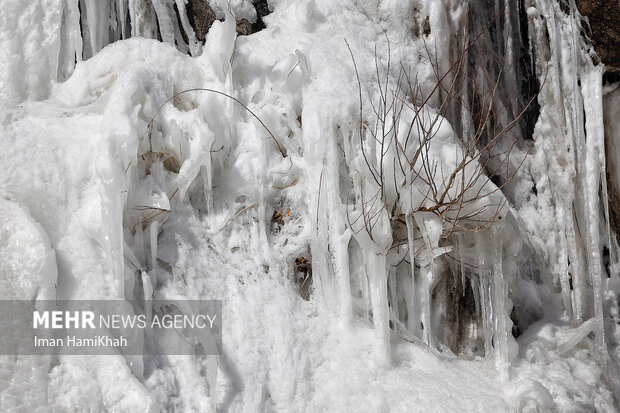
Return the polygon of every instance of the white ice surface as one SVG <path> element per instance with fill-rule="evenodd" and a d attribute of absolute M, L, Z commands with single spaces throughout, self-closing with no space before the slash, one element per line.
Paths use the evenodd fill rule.
<path fill-rule="evenodd" d="M 499 231 L 470 238 L 480 281 L 488 356 L 463 359 L 434 347 L 430 300 L 449 248 L 438 246 L 443 223 L 420 213 L 405 223 L 427 228 L 406 237 L 421 253 L 408 257 L 423 269 L 405 272 L 410 284 L 408 308 L 428 327 L 422 330 L 411 320 L 408 335 L 391 328 L 387 284 L 396 255 L 387 255 L 393 240 L 386 209 L 377 205 L 378 223 L 369 233 L 348 226 L 348 214 L 359 212 L 360 203 L 340 188 L 353 176 L 356 190 L 374 188 L 356 142 L 358 107 L 357 84 L 345 38 L 353 51 L 364 87 L 373 87 L 375 44 L 380 59 L 386 60 L 383 28 L 388 27 L 393 60 L 416 68 L 423 88 L 432 88 L 432 72 L 421 41 L 411 36 L 410 3 L 392 1 L 281 0 L 265 20 L 268 28 L 251 36 L 236 38 L 231 15 L 213 25 L 200 56 L 189 57 L 168 44 L 142 38 L 122 40 L 103 48 L 105 17 L 89 9 L 89 49 L 96 54 L 73 69 L 59 64 L 62 12 L 54 2 L 7 3 L 0 17 L 0 108 L 0 209 L 0 298 L 131 299 L 139 284 L 143 295 L 166 298 L 221 299 L 224 306 L 223 355 L 199 358 L 184 356 L 138 360 L 115 357 L 0 357 L 0 406 L 2 411 L 214 411 L 216 406 L 223 411 L 447 411 L 614 411 L 614 401 L 589 333 L 602 323 L 601 318 L 580 325 L 561 316 L 544 318 L 532 326 L 514 343 L 509 316 L 519 243 Z M 536 246 L 552 249 L 549 242 L 535 235 L 559 222 L 545 192 L 546 177 L 559 177 L 563 171 L 542 171 L 536 151 L 530 169 L 537 179 L 541 202 L 527 204 L 520 210 Z M 418 11 L 431 22 L 433 43 L 448 46 L 448 22 L 462 17 L 456 4 L 450 15 L 435 2 L 420 2 Z M 295 259 L 311 250 L 314 288 L 310 301 L 302 300 L 292 279 Z M 234 95 L 259 116 L 282 145 L 286 159 L 260 123 L 228 98 L 209 92 L 187 92 L 162 107 L 149 136 L 147 125 L 167 98 L 190 88 L 208 88 Z M 442 124 L 434 157 L 449 166 L 457 140 L 447 123 Z M 141 35 L 155 27 L 139 0 L 126 3 L 135 22 L 142 18 Z M 284 224 L 278 233 L 270 229 L 273 209 L 281 210 Z M 156 158 L 163 152 L 179 163 L 177 173 Z M 246 0 L 232 4 L 239 15 L 251 17 Z M 549 139 L 540 142 L 543 151 L 560 145 Z M 542 136 L 554 126 L 550 120 L 537 128 Z M 59 66 L 63 75 L 73 72 L 65 83 L 57 83 Z M 72 39 L 67 56 L 82 48 Z M 568 181 L 556 180 L 557 189 L 566 189 Z M 536 294 L 548 294 L 544 286 Z"/>

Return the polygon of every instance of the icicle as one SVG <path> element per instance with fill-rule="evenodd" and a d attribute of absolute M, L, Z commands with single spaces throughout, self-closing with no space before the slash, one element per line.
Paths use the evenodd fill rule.
<path fill-rule="evenodd" d="M 341 201 L 339 191 L 338 159 L 336 155 L 337 147 L 334 141 L 327 152 L 327 165 L 324 176 L 324 188 L 327 193 L 325 197 L 328 205 L 329 244 L 332 246 L 333 262 L 335 281 L 335 285 L 337 289 L 338 309 L 341 320 L 346 324 L 350 321 L 352 311 L 351 290 L 349 260 L 348 251 L 348 247 L 352 234 L 351 230 L 347 226 L 344 219 L 344 207 Z"/>
<path fill-rule="evenodd" d="M 498 12 L 504 6 L 504 20 L 502 41 L 505 47 L 505 62 L 501 69 L 505 72 L 502 77 L 506 90 L 511 91 L 518 90 L 517 81 L 515 70 L 518 66 L 518 62 L 515 51 L 515 43 L 512 35 L 515 30 L 513 26 L 513 16 L 517 15 L 517 10 L 514 9 L 519 7 L 516 2 L 504 2 L 502 1 L 495 5 Z M 516 116 L 516 113 L 511 113 L 510 116 Z"/>
<path fill-rule="evenodd" d="M 468 110 L 469 106 L 468 104 L 459 105 L 461 113 L 461 124 L 462 130 L 461 134 L 463 142 L 468 144 L 470 143 L 471 123 L 471 115 Z M 463 82 L 463 87 L 462 96 L 466 97 L 470 96 L 469 87 L 469 82 Z"/>
<path fill-rule="evenodd" d="M 501 239 L 498 235 L 496 227 L 492 230 L 491 248 L 493 260 L 491 283 L 491 302 L 493 310 L 493 318 L 494 326 L 493 343 L 496 350 L 496 358 L 497 366 L 500 371 L 505 371 L 505 367 L 507 360 L 507 338 L 506 323 L 505 304 L 504 300 L 505 290 L 504 277 L 502 269 L 502 250 Z"/>
<path fill-rule="evenodd" d="M 86 0 L 86 14 L 88 23 L 89 37 L 92 56 L 100 51 L 107 43 L 107 38 L 109 27 L 109 4 L 107 1 L 95 0 Z"/>
<path fill-rule="evenodd" d="M 212 180 L 213 172 L 211 166 L 211 156 L 209 156 L 204 158 L 204 163 L 208 163 L 208 165 L 203 165 L 200 170 L 201 172 L 203 186 L 203 190 L 206 208 L 206 212 L 208 213 L 213 210 Z"/>
<path fill-rule="evenodd" d="M 388 272 L 388 290 L 391 304 L 391 312 L 393 316 L 396 320 L 400 320 L 400 316 L 398 302 L 398 287 L 399 287 L 396 276 L 396 270 L 395 266 L 391 265 L 390 264 Z"/>
<path fill-rule="evenodd" d="M 378 347 L 380 360 L 388 362 L 391 358 L 388 298 L 387 284 L 388 262 L 387 257 L 392 241 L 392 232 L 391 223 L 386 209 L 380 204 L 376 211 L 367 211 L 373 218 L 373 225 L 367 232 L 361 219 L 356 221 L 360 227 L 356 229 L 354 222 L 351 229 L 364 254 L 369 283 L 369 293 L 371 304 L 374 328 Z M 350 206 L 349 216 L 355 215 L 354 209 Z"/>
<path fill-rule="evenodd" d="M 329 263 L 326 246 L 329 238 L 328 227 L 327 223 L 323 220 L 319 220 L 318 217 L 327 215 L 327 202 L 323 188 L 323 174 L 321 172 L 309 178 L 309 185 L 316 195 L 316 201 L 311 202 L 316 205 L 316 218 L 312 220 L 312 236 L 310 242 L 310 247 L 312 255 L 313 273 L 313 288 L 318 296 L 321 297 L 321 304 L 325 310 L 335 301 L 335 290 L 331 281 Z M 373 275 L 369 274 L 369 280 Z"/>
<path fill-rule="evenodd" d="M 317 298 L 317 303 L 321 311 L 328 311 L 332 308 L 336 300 L 336 289 L 333 284 L 328 257 L 327 245 L 329 241 L 329 227 L 327 221 L 318 217 L 326 217 L 328 213 L 328 203 L 325 186 L 324 175 L 324 153 L 318 151 L 316 145 L 307 148 L 308 161 L 313 167 L 308 170 L 307 182 L 309 197 L 308 205 L 311 205 L 310 220 L 311 224 L 310 247 L 312 256 L 313 282 L 313 288 L 314 294 Z M 309 145 L 310 142 L 319 142 L 323 136 L 322 118 L 319 107 L 315 105 L 305 105 L 302 115 L 305 127 L 303 131 L 304 143 Z M 213 52 L 207 47 L 203 56 Z M 222 35 L 222 29 L 220 25 L 216 35 Z M 208 45 L 213 39 L 210 31 Z M 215 63 L 214 68 L 222 67 Z M 369 278 L 374 274 L 370 273 Z"/>
<path fill-rule="evenodd" d="M 464 250 L 465 246 L 464 243 L 463 236 L 460 232 L 457 237 L 458 241 L 460 265 L 461 285 L 463 289 L 462 294 L 464 297 L 465 295 L 465 279 L 464 258 Z"/>
<path fill-rule="evenodd" d="M 480 299 L 478 295 L 477 293 L 476 295 L 476 282 L 475 277 L 471 276 L 470 279 L 470 286 L 473 293 L 474 300 L 475 306 L 475 312 L 477 317 L 480 317 Z"/>
<path fill-rule="evenodd" d="M 412 285 L 410 277 L 403 278 L 400 284 L 402 290 L 400 291 L 401 295 L 405 302 L 407 318 L 407 330 L 418 337 L 420 336 L 419 331 L 416 330 L 416 323 L 419 327 L 419 318 L 416 317 L 415 312 L 415 303 L 416 301 L 415 292 Z"/>
<path fill-rule="evenodd" d="M 406 215 L 406 220 L 408 239 L 409 256 L 411 273 L 411 291 L 409 299 L 408 316 L 408 329 L 417 336 L 421 338 L 420 323 L 420 316 L 418 303 L 418 299 L 416 293 L 415 270 L 415 261 L 414 226 L 413 217 L 410 213 Z"/>
<path fill-rule="evenodd" d="M 370 295 L 369 278 L 366 266 L 362 266 L 362 267 L 359 273 L 360 280 L 361 286 L 362 291 L 361 291 L 364 307 L 364 316 L 366 320 L 370 320 L 370 309 L 371 311 Z"/>
<path fill-rule="evenodd" d="M 573 217 L 564 215 L 567 222 L 565 223 L 567 243 L 570 262 L 571 262 L 569 270 L 573 285 L 572 298 L 572 311 L 574 319 L 578 321 L 581 321 L 583 317 L 583 296 L 587 287 L 584 283 L 584 276 L 585 270 L 580 252 L 582 247 L 578 246 L 575 231 L 575 227 L 576 223 Z"/>
<path fill-rule="evenodd" d="M 153 7 L 152 2 L 148 0 L 128 0 L 128 5 L 131 24 L 131 36 L 135 37 L 139 36 L 149 38 L 157 38 L 158 34 L 157 21 L 157 16 L 153 16 Z M 169 20 L 170 16 L 169 12 L 165 14 Z M 161 0 L 155 0 L 155 4 L 161 2 Z M 164 38 L 163 33 L 161 35 L 163 40 Z M 160 24 L 160 31 L 161 29 L 161 22 Z"/>
<path fill-rule="evenodd" d="M 493 334 L 491 328 L 493 315 L 489 300 L 488 286 L 489 282 L 485 267 L 485 259 L 486 253 L 482 238 L 482 234 L 478 233 L 476 235 L 476 254 L 478 258 L 478 267 L 479 289 L 483 336 L 485 345 L 485 356 L 491 355 L 492 345 L 492 338 Z"/>
<path fill-rule="evenodd" d="M 349 264 L 349 258 L 347 249 L 351 235 L 350 229 L 345 229 L 343 233 L 338 233 L 339 229 L 334 225 L 333 231 L 330 227 L 330 244 L 334 246 L 334 267 L 339 297 L 339 312 L 343 322 L 348 323 L 350 320 L 352 312 L 351 291 L 350 271 Z M 345 228 L 343 224 L 340 228 Z"/>
<path fill-rule="evenodd" d="M 430 346 L 432 346 L 432 342 L 431 311 L 431 305 L 429 280 L 432 276 L 432 264 L 427 264 L 421 269 L 422 281 L 419 291 L 422 293 L 419 295 L 421 311 L 421 318 L 423 325 L 424 342 Z"/>
<path fill-rule="evenodd" d="M 141 275 L 143 290 L 144 294 L 143 297 L 145 304 L 145 314 L 147 318 L 147 323 L 150 323 L 152 315 L 152 306 L 148 303 L 153 300 L 153 287 L 150 276 L 146 271 L 142 271 Z"/>
<path fill-rule="evenodd" d="M 227 82 L 227 76 L 231 71 L 231 64 L 234 54 L 236 42 L 236 22 L 228 7 L 228 2 L 225 0 L 218 0 L 218 4 L 225 12 L 225 18 L 223 24 L 219 22 L 215 22 L 209 31 L 204 50 L 205 60 L 211 64 L 220 81 Z M 232 103 L 228 99 L 225 104 L 232 107 Z M 231 92 L 228 88 L 226 92 Z"/>
<path fill-rule="evenodd" d="M 155 11 L 155 12 L 159 26 L 159 30 L 162 40 L 167 43 L 175 45 L 175 31 L 173 17 L 173 10 L 171 6 L 162 0 L 152 0 L 151 3 Z"/>
<path fill-rule="evenodd" d="M 153 221 L 150 226 L 150 240 L 151 262 L 151 272 L 156 268 L 157 252 L 158 225 L 158 221 Z"/>
<path fill-rule="evenodd" d="M 109 141 L 103 143 L 100 147 L 97 161 L 95 165 L 96 172 L 102 183 L 100 192 L 102 207 L 103 220 L 110 224 L 105 228 L 104 243 L 109 260 L 109 268 L 110 272 L 108 284 L 110 288 L 109 297 L 119 298 L 124 296 L 124 280 L 123 227 L 123 211 L 125 204 L 127 191 L 123 191 L 127 184 L 124 170 L 117 158 L 114 142 Z"/>
<path fill-rule="evenodd" d="M 577 328 L 576 328 L 572 334 L 567 337 L 565 337 L 558 342 L 557 350 L 556 350 L 559 355 L 563 355 L 575 347 L 581 341 L 591 333 L 596 327 L 597 322 L 595 318 L 591 318 L 583 323 Z"/>
<path fill-rule="evenodd" d="M 389 318 L 389 311 L 387 297 L 387 264 L 385 255 L 371 253 L 368 258 L 369 274 L 369 282 L 374 328 L 378 343 L 380 358 L 385 362 L 389 362 L 391 357 Z"/>
<path fill-rule="evenodd" d="M 427 225 L 427 221 L 432 221 L 434 216 L 422 213 L 415 213 L 414 217 L 419 228 L 422 234 L 426 249 L 427 260 L 421 269 L 421 275 L 422 284 L 420 290 L 420 297 L 421 315 L 424 331 L 423 330 L 425 343 L 432 347 L 433 345 L 431 321 L 431 307 L 430 286 L 433 275 L 433 248 L 435 244 L 431 238 L 436 238 L 430 234 Z"/>
<path fill-rule="evenodd" d="M 586 225 L 582 214 L 580 218 L 574 216 L 566 217 L 568 230 L 567 239 L 571 263 L 574 268 L 571 273 L 573 284 L 573 310 L 575 319 L 581 321 L 584 315 L 585 298 L 588 292 L 588 287 L 586 281 L 586 270 L 587 260 L 583 260 L 582 251 L 584 250 L 583 237 L 578 229 Z M 577 190 L 580 195 L 575 200 L 577 212 L 583 205 L 583 196 L 587 188 L 586 175 L 584 170 L 585 164 L 585 147 L 583 97 L 579 90 L 579 82 L 577 70 L 573 70 L 570 79 L 570 88 L 573 92 L 572 97 L 570 116 L 571 122 L 568 122 L 572 136 L 576 162 L 575 166 L 577 177 Z M 570 19 L 572 39 L 569 43 L 572 58 L 577 61 L 580 57 L 577 51 L 583 47 L 583 41 L 579 33 L 580 31 L 576 23 L 579 14 L 575 3 L 571 0 L 570 9 Z"/>
<path fill-rule="evenodd" d="M 128 38 L 126 23 L 127 11 L 128 11 L 127 4 L 128 0 L 117 0 L 117 20 L 120 25 L 121 31 L 120 29 L 121 39 L 125 39 Z"/>
<path fill-rule="evenodd" d="M 138 22 L 139 12 L 138 5 L 142 0 L 128 0 L 128 6 L 130 18 L 131 32 L 131 37 L 136 37 L 138 34 Z"/>
<path fill-rule="evenodd" d="M 567 230 L 565 226 L 566 219 L 565 218 L 566 211 L 564 202 L 558 202 L 556 206 L 556 223 L 559 235 L 559 243 L 558 247 L 559 251 L 559 256 L 558 256 L 560 267 L 559 271 L 561 290 L 563 302 L 564 310 L 568 317 L 572 317 L 572 311 L 571 294 L 569 277 L 566 234 Z"/>
<path fill-rule="evenodd" d="M 599 223 L 599 192 L 601 173 L 601 160 L 604 155 L 604 145 L 602 95 L 602 65 L 599 65 L 582 74 L 582 93 L 584 97 L 584 103 L 586 135 L 585 171 L 586 177 L 586 208 L 585 213 L 588 239 L 586 247 L 588 259 L 588 269 L 593 289 L 594 313 L 597 321 L 596 338 L 596 345 L 603 359 L 605 353 L 603 299 L 603 284 L 601 266 Z"/>

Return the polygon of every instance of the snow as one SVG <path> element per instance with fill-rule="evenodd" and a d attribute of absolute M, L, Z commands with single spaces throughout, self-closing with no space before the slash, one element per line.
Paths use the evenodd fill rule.
<path fill-rule="evenodd" d="M 0 297 L 5 300 L 12 299 L 53 299 L 55 295 L 55 285 L 57 277 L 56 257 L 54 251 L 51 247 L 49 238 L 28 212 L 27 208 L 12 200 L 5 194 L 0 201 L 2 206 L 0 218 L 2 238 L 2 262 L 1 260 L 3 278 L 0 287 Z"/>
<path fill-rule="evenodd" d="M 407 96 L 398 81 L 400 65 L 416 79 L 423 97 L 437 86 L 433 65 L 442 73 L 448 71 L 462 44 L 453 38 L 467 19 L 465 4 L 430 1 L 281 0 L 268 2 L 273 13 L 263 18 L 268 28 L 248 36 L 237 36 L 235 18 L 257 19 L 249 0 L 211 2 L 218 16 L 202 45 L 191 28 L 184 1 L 141 0 L 49 2 L 34 0 L 27 5 L 8 1 L 0 15 L 0 240 L 0 296 L 4 299 L 222 299 L 224 342 L 219 356 L 44 356 L 0 356 L 0 411 L 411 411 L 615 411 L 618 387 L 618 272 L 607 277 L 601 251 L 615 249 L 609 227 L 606 188 L 602 66 L 594 66 L 585 42 L 576 35 L 580 22 L 574 5 L 567 15 L 555 3 L 527 0 L 530 40 L 541 88 L 537 99 L 541 106 L 532 149 L 510 186 L 500 190 L 472 161 L 459 172 L 452 187 L 447 179 L 463 159 L 473 160 L 460 143 L 472 123 L 463 109 L 444 109 L 438 92 L 424 106 Z M 504 9 L 507 61 L 517 61 L 518 10 L 511 6 Z M 437 212 L 425 178 L 450 200 L 463 196 L 458 208 Z M 517 69 L 509 66 L 496 99 L 509 103 L 518 81 Z M 300 257 L 311 263 L 312 287 L 306 298 L 296 280 Z M 491 228 L 464 220 L 461 227 L 450 224 L 469 214 Z M 510 167 L 527 151 L 517 145 Z M 604 110 L 614 110 L 611 91 Z"/>
<path fill-rule="evenodd" d="M 32 99 L 37 100 L 45 98 L 48 94 L 51 82 L 56 80 L 60 46 L 60 39 L 61 9 L 55 1 L 36 0 L 25 4 L 18 0 L 5 3 L 0 18 L 0 52 L 2 56 L 0 67 L 0 107 L 5 108 L 11 107 L 26 99 Z"/>

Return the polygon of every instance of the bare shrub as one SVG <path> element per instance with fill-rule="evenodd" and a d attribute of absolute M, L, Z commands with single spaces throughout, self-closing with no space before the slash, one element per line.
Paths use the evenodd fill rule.
<path fill-rule="evenodd" d="M 433 69 L 436 82 L 430 93 L 424 95 L 422 86 L 401 63 L 394 69 L 387 37 L 387 62 L 380 62 L 375 48 L 375 101 L 368 92 L 373 114 L 371 120 L 364 117 L 364 92 L 354 54 L 347 42 L 358 83 L 359 101 L 359 144 L 373 191 L 369 193 L 361 190 L 359 216 L 349 217 L 349 223 L 358 231 L 365 230 L 373 238 L 372 229 L 380 218 L 380 211 L 384 208 L 388 211 L 393 228 L 399 223 L 405 223 L 405 215 L 423 212 L 434 214 L 444 224 L 441 238 L 445 240 L 455 231 L 478 232 L 488 230 L 501 216 L 507 200 L 501 193 L 514 178 L 534 143 L 530 142 L 524 147 L 518 147 L 521 137 L 511 132 L 537 97 L 532 95 L 513 117 L 497 95 L 506 63 L 504 56 L 497 76 L 492 76 L 481 62 L 479 52 L 474 47 L 503 9 L 472 39 L 465 26 L 459 54 L 445 73 L 440 73 L 439 65 L 425 41 L 426 55 Z M 451 126 L 456 111 L 465 119 L 462 133 L 457 137 Z M 403 239 L 395 239 L 394 243 L 403 243 Z"/>

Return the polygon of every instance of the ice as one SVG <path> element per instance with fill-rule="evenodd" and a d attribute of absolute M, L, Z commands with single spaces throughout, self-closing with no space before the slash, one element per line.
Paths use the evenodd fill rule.
<path fill-rule="evenodd" d="M 411 287 L 406 297 L 408 320 L 408 329 L 416 335 L 420 337 L 420 328 L 419 330 L 420 316 L 418 307 L 419 305 L 419 300 L 416 288 L 419 288 L 416 282 L 415 269 L 415 257 L 416 253 L 415 244 L 414 220 L 412 214 L 407 214 L 406 219 L 409 256 L 411 277 Z"/>
<path fill-rule="evenodd" d="M 564 339 L 562 342 L 558 343 L 558 347 L 557 350 L 558 354 L 562 355 L 566 353 L 572 349 L 578 344 L 589 334 L 597 327 L 598 322 L 595 318 L 591 318 L 580 325 L 572 335 Z"/>
<path fill-rule="evenodd" d="M 153 411 L 487 411 L 581 410 L 614 411 L 613 376 L 618 358 L 614 318 L 616 283 L 607 279 L 602 250 L 610 250 L 610 273 L 618 273 L 608 207 L 604 129 L 616 124 L 613 114 L 603 116 L 602 64 L 596 65 L 581 32 L 581 19 L 574 3 L 564 10 L 554 2 L 527 0 L 523 6 L 490 1 L 489 8 L 452 2 L 270 0 L 265 30 L 244 37 L 236 34 L 236 19 L 257 19 L 252 1 L 212 1 L 218 17 L 201 46 L 191 26 L 187 2 L 179 0 L 39 1 L 5 3 L 0 20 L 0 164 L 0 296 L 5 297 L 84 299 L 221 299 L 224 303 L 224 339 L 222 356 L 143 358 L 0 358 L 0 410 L 22 409 Z M 519 112 L 527 58 L 529 74 L 538 78 L 540 113 L 533 129 L 519 121 L 509 135 L 518 139 L 504 171 L 488 166 L 469 190 L 458 193 L 480 171 L 478 161 L 469 163 L 446 193 L 447 202 L 463 194 L 458 212 L 434 209 L 428 186 L 448 187 L 446 178 L 465 155 L 466 131 L 480 122 L 469 115 L 487 78 L 501 78 L 492 107 L 497 116 L 483 127 L 497 132 Z M 479 90 L 468 84 L 446 108 L 439 108 L 446 91 L 435 83 L 460 54 L 463 27 L 474 33 L 498 15 L 466 63 L 476 65 Z M 424 106 L 409 95 L 402 68 L 425 94 L 437 89 Z M 430 136 L 425 161 L 410 162 L 425 136 Z M 429 171 L 432 183 L 422 181 L 411 169 Z M 491 155 L 500 159 L 507 147 L 499 145 Z M 497 56 L 506 56 L 507 67 L 497 64 Z M 500 185 L 517 168 L 514 181 Z M 473 218 L 462 226 L 458 214 Z"/>
<path fill-rule="evenodd" d="M 157 250 L 158 228 L 158 221 L 152 221 L 149 228 L 150 242 L 150 250 L 151 264 L 150 268 L 155 271 L 157 264 Z"/>
<path fill-rule="evenodd" d="M 431 298 L 433 281 L 435 277 L 433 271 L 434 257 L 434 251 L 438 248 L 438 244 L 442 231 L 442 224 L 433 214 L 415 213 L 414 218 L 422 235 L 424 242 L 426 255 L 425 262 L 421 268 L 421 279 L 420 298 L 421 318 L 423 326 L 424 341 L 429 345 L 433 347 L 433 339 L 431 321 Z"/>
<path fill-rule="evenodd" d="M 506 300 L 507 291 L 502 264 L 502 241 L 496 228 L 493 227 L 491 236 L 489 238 L 492 257 L 491 284 L 491 299 L 493 330 L 493 345 L 497 353 L 496 359 L 498 368 L 503 374 L 507 374 L 507 368 L 512 358 L 509 347 L 511 339 L 511 322 L 509 318 Z"/>
<path fill-rule="evenodd" d="M 76 62 L 82 61 L 82 39 L 80 31 L 80 16 L 78 6 L 78 2 L 72 1 L 66 1 L 63 10 L 63 15 L 61 37 L 61 50 L 59 58 L 59 80 L 65 81 L 73 72 Z M 124 0 L 119 0 L 120 4 Z M 125 28 L 123 23 L 123 30 Z"/>
<path fill-rule="evenodd" d="M 385 256 L 375 254 L 374 256 L 370 256 L 368 260 L 367 269 L 369 276 L 369 290 L 375 332 L 377 339 L 377 348 L 379 357 L 385 362 L 389 362 L 391 358 L 391 351 L 389 321 L 388 297 L 387 286 L 387 265 Z"/>
<path fill-rule="evenodd" d="M 175 31 L 175 23 L 173 19 L 173 15 L 172 8 L 171 4 L 161 0 L 156 0 L 152 2 L 152 5 L 157 17 L 159 30 L 161 37 L 164 42 L 174 44 L 176 38 Z"/>
<path fill-rule="evenodd" d="M 49 237 L 24 206 L 12 200 L 6 195 L 0 195 L 0 273 L 2 277 L 0 284 L 0 298 L 4 300 L 31 300 L 35 299 L 46 300 L 54 299 L 56 295 L 57 269 L 55 253 L 50 243 Z"/>
<path fill-rule="evenodd" d="M 339 185 L 341 177 L 335 173 L 329 173 L 332 171 L 338 171 L 338 149 L 335 142 L 326 150 L 326 164 L 325 173 L 323 177 L 325 181 L 322 189 L 326 194 L 324 200 L 334 208 L 329 211 L 329 238 L 333 247 L 332 251 L 335 281 L 335 286 L 338 292 L 339 315 L 345 324 L 349 324 L 352 310 L 351 297 L 351 288 L 349 258 L 347 249 L 352 235 L 351 229 L 347 226 L 346 217 L 346 206 L 341 203 Z"/>
<path fill-rule="evenodd" d="M 155 9 L 156 5 L 161 3 L 157 1 L 153 3 L 146 0 L 128 0 L 128 5 L 131 24 L 131 37 L 142 36 L 148 38 L 155 38 L 158 33 L 157 27 L 159 15 L 157 15 Z M 169 19 L 168 15 L 164 13 L 162 16 Z M 165 30 L 163 28 L 160 34 Z"/>
<path fill-rule="evenodd" d="M 493 326 L 493 314 L 491 305 L 489 285 L 489 275 L 486 266 L 486 260 L 487 256 L 486 251 L 486 246 L 482 235 L 478 234 L 475 238 L 475 244 L 476 254 L 478 258 L 478 280 L 481 311 L 481 321 L 484 340 L 484 354 L 487 355 L 491 354 L 492 350 Z"/>
<path fill-rule="evenodd" d="M 188 18 L 184 0 L 175 0 L 179 13 L 183 29 L 188 37 L 189 47 L 190 52 L 192 56 L 200 55 L 201 51 L 201 45 L 198 41 L 195 34 L 193 29 L 191 26 Z"/>
<path fill-rule="evenodd" d="M 601 180 L 601 176 L 605 174 L 604 167 L 604 144 L 602 94 L 602 71 L 599 66 L 582 75 L 582 93 L 584 97 L 584 108 L 586 120 L 585 126 L 586 130 L 585 179 L 586 183 L 585 206 L 588 212 L 586 216 L 587 245 L 586 245 L 588 269 L 593 291 L 594 314 L 597 321 L 596 340 L 597 347 L 601 354 L 605 354 L 603 299 L 603 291 L 604 285 L 601 262 L 599 222 L 599 187 Z"/>
<path fill-rule="evenodd" d="M 578 246 L 576 232 L 574 227 L 575 221 L 572 217 L 567 217 L 565 214 L 565 218 L 568 222 L 564 225 L 567 231 L 567 244 L 569 251 L 569 258 L 571 263 L 568 269 L 574 285 L 571 298 L 572 306 L 572 314 L 577 321 L 582 321 L 584 305 L 582 295 L 585 289 L 584 283 L 584 264 L 581 258 L 581 251 L 582 247 Z"/>
<path fill-rule="evenodd" d="M 552 409 L 556 406 L 553 400 L 553 396 L 546 387 L 536 380 L 525 380 L 518 383 L 514 392 L 515 392 L 519 410 L 524 412 L 533 411 L 542 411 Z"/>
<path fill-rule="evenodd" d="M 2 58 L 0 62 L 0 107 L 13 107 L 26 99 L 39 100 L 47 97 L 52 83 L 57 80 L 57 73 L 61 43 L 61 35 L 60 30 L 62 15 L 62 2 L 47 0 L 36 0 L 25 3 L 18 0 L 13 0 L 3 4 L 3 11 L 0 17 L 0 37 L 2 41 L 0 47 Z"/>
<path fill-rule="evenodd" d="M 84 3 L 85 7 L 88 32 L 88 36 L 90 41 L 90 51 L 93 56 L 100 51 L 108 42 L 108 32 L 110 16 L 110 7 L 113 2 L 105 2 L 93 0 L 85 0 Z"/>
<path fill-rule="evenodd" d="M 602 277 L 601 247 L 609 241 L 608 231 L 602 239 L 599 227 L 602 219 L 604 228 L 608 227 L 604 145 L 602 128 L 601 67 L 593 65 L 581 38 L 577 34 L 580 23 L 575 5 L 571 6 L 569 15 L 559 11 L 555 5 L 534 2 L 537 8 L 528 10 L 530 17 L 542 12 L 551 21 L 542 28 L 538 19 L 531 20 L 535 32 L 544 29 L 549 31 L 549 44 L 538 44 L 539 51 L 548 48 L 553 52 L 547 59 L 539 52 L 539 59 L 550 61 L 547 70 L 539 64 L 539 71 L 545 70 L 548 84 L 542 90 L 539 99 L 545 102 L 558 102 L 563 110 L 552 112 L 543 104 L 541 115 L 541 136 L 550 131 L 549 127 L 556 125 L 567 130 L 571 139 L 570 146 L 573 150 L 565 162 L 549 163 L 550 171 L 560 166 L 561 170 L 550 175 L 548 186 L 550 195 L 558 201 L 554 210 L 559 246 L 557 257 L 557 265 L 565 311 L 579 321 L 589 316 L 591 310 L 598 321 L 596 340 L 600 353 L 604 352 L 602 292 L 604 288 Z M 542 138 L 543 145 L 547 145 L 551 138 Z M 599 211 L 601 200 L 604 204 L 602 216 Z M 601 183 L 605 188 L 599 196 L 599 190 Z M 555 146 L 546 146 L 556 153 Z M 545 40 L 536 36 L 539 42 Z M 570 272 L 570 282 L 566 276 Z M 566 263 L 568 257 L 570 268 Z"/>

